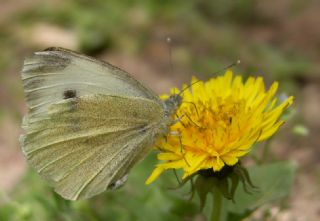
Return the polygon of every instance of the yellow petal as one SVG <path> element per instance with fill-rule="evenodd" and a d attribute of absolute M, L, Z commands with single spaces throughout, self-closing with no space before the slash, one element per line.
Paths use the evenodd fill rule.
<path fill-rule="evenodd" d="M 160 175 L 165 169 L 162 167 L 159 166 L 155 168 L 152 173 L 145 182 L 146 185 L 148 185 L 153 182 L 157 177 L 158 179 L 158 175 L 159 177 Z"/>

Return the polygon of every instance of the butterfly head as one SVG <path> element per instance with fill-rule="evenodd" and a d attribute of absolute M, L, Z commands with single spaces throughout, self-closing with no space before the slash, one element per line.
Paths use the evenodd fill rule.
<path fill-rule="evenodd" d="M 172 95 L 164 101 L 165 109 L 165 111 L 168 116 L 173 116 L 171 115 L 175 114 L 176 110 L 178 109 L 182 102 L 182 96 L 179 94 L 174 94 Z"/>

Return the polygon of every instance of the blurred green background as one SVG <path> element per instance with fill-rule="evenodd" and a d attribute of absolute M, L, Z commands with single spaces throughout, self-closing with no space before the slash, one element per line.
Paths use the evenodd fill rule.
<path fill-rule="evenodd" d="M 88 0 L 0 0 L 0 221 L 30 220 L 34 221 L 51 220 L 189 220 L 204 221 L 204 217 L 199 211 L 197 200 L 186 201 L 188 188 L 178 191 L 167 189 L 176 185 L 174 177 L 168 173 L 152 185 L 145 186 L 144 182 L 152 170 L 156 162 L 154 153 L 132 170 L 127 186 L 118 191 L 102 194 L 90 200 L 72 203 L 63 200 L 53 193 L 46 183 L 33 171 L 28 167 L 21 153 L 18 141 L 21 120 L 26 111 L 20 77 L 19 73 L 25 57 L 36 51 L 52 46 L 64 47 L 106 60 L 132 74 L 160 94 L 166 92 L 173 86 L 179 87 L 184 83 L 188 83 L 193 75 L 204 80 L 214 76 L 215 72 L 239 59 L 242 63 L 234 68 L 235 72 L 244 75 L 264 76 L 268 86 L 274 80 L 280 81 L 280 95 L 292 95 L 296 97 L 294 116 L 281 130 L 271 144 L 270 160 L 283 159 L 292 159 L 298 163 L 298 171 L 292 193 L 285 203 L 277 204 L 258 210 L 250 220 L 318 220 L 320 208 L 318 197 L 320 193 L 320 115 L 320 2 L 316 0 L 280 0 L 276 1 L 260 0 L 211 0 L 176 1 Z M 167 36 L 172 39 L 170 47 L 166 41 Z M 169 46 L 172 52 L 170 57 Z"/>

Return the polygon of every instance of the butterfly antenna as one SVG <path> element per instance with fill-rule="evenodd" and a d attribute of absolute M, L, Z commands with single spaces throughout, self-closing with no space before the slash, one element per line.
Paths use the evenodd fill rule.
<path fill-rule="evenodd" d="M 180 95 L 185 91 L 190 88 L 192 88 L 190 87 L 197 83 L 201 82 L 202 81 L 198 80 L 194 82 L 187 87 L 182 90 L 179 94 Z"/>
<path fill-rule="evenodd" d="M 213 73 L 213 75 L 215 75 L 230 68 L 235 66 L 241 63 L 241 62 L 242 61 L 238 60 L 221 69 Z M 186 90 L 190 88 L 191 88 L 191 86 L 202 81 L 198 80 L 194 82 L 187 87 L 182 90 L 179 94 L 180 95 Z"/>
<path fill-rule="evenodd" d="M 166 40 L 168 47 L 169 58 L 170 68 L 171 75 L 173 75 L 173 69 L 172 54 L 172 39 L 169 37 L 167 37 Z"/>
<path fill-rule="evenodd" d="M 230 68 L 240 64 L 241 62 L 242 61 L 238 60 L 234 62 L 219 70 L 213 73 L 213 75 L 215 75 Z"/>

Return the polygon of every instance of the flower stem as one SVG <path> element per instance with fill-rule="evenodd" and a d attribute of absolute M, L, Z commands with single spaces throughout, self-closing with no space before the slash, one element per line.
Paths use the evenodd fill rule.
<path fill-rule="evenodd" d="M 212 206 L 211 221 L 220 221 L 224 220 L 223 218 L 224 214 L 223 209 L 223 197 L 219 189 L 218 188 L 214 188 L 213 193 L 213 201 Z"/>

